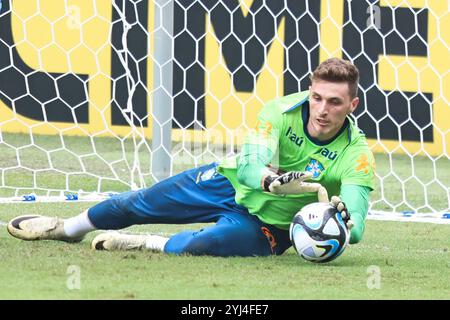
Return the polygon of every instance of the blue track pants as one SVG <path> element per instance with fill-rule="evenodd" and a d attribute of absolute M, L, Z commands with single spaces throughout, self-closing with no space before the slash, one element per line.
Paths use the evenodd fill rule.
<path fill-rule="evenodd" d="M 186 253 L 197 255 L 230 256 L 265 256 L 273 254 L 281 254 L 290 247 L 289 232 L 261 222 L 257 216 L 250 214 L 246 208 L 236 203 L 234 199 L 235 191 L 228 179 L 216 172 L 217 164 L 213 163 L 208 165 L 186 171 L 162 181 L 149 188 L 136 191 L 131 191 L 114 196 L 96 205 L 88 210 L 88 217 L 96 228 L 108 230 L 125 228 L 137 224 L 167 224 L 216 223 L 196 231 L 186 231 L 173 235 L 165 245 L 164 252 L 177 254 Z"/>

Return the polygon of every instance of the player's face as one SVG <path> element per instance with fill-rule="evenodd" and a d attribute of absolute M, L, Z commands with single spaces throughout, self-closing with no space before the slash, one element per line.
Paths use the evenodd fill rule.
<path fill-rule="evenodd" d="M 349 93 L 349 88 L 347 82 L 339 83 L 324 81 L 314 81 L 310 87 L 310 115 L 307 127 L 309 135 L 321 141 L 324 141 L 332 138 L 341 128 L 346 118 L 346 116 L 355 110 L 359 102 L 358 96 L 352 99 Z"/>

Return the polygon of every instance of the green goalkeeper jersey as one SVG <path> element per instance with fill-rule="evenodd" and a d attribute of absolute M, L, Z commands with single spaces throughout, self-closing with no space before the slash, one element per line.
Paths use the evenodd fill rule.
<path fill-rule="evenodd" d="M 318 201 L 316 193 L 306 193 L 295 195 L 278 195 L 263 191 L 261 185 L 262 177 L 275 168 L 284 172 L 291 171 L 311 171 L 314 177 L 309 181 L 320 183 L 327 189 L 329 196 L 339 195 L 343 185 L 353 185 L 365 187 L 369 191 L 373 189 L 374 171 L 374 158 L 368 146 L 364 135 L 351 118 L 347 118 L 343 127 L 330 141 L 317 141 L 308 134 L 306 127 L 309 116 L 309 92 L 305 91 L 273 100 L 266 104 L 259 114 L 256 129 L 252 130 L 246 138 L 240 154 L 223 160 L 219 164 L 218 171 L 231 182 L 236 191 L 235 199 L 237 203 L 247 208 L 249 212 L 257 216 L 264 222 L 286 230 L 288 229 L 293 217 L 304 205 Z"/>

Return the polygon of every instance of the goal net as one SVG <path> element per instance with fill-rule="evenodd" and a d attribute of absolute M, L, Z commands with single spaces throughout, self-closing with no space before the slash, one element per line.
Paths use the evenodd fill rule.
<path fill-rule="evenodd" d="M 450 105 L 449 2 L 444 0 L 269 0 L 224 0 L 220 1 L 156 0 L 2 0 L 0 11 L 0 195 L 1 201 L 48 199 L 93 199 L 109 193 L 147 187 L 159 180 L 194 166 L 222 159 L 239 151 L 245 133 L 255 125 L 257 113 L 268 100 L 308 88 L 310 74 L 320 62 L 330 57 L 340 57 L 350 60 L 358 66 L 361 76 L 359 89 L 360 105 L 354 114 L 357 124 L 365 132 L 376 158 L 376 189 L 371 196 L 371 212 L 391 212 L 391 217 L 425 214 L 433 218 L 446 218 L 450 209 Z"/>

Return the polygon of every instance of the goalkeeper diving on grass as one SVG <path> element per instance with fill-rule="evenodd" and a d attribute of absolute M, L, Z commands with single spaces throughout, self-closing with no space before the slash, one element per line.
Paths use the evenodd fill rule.
<path fill-rule="evenodd" d="M 355 110 L 359 102 L 357 95 L 359 75 L 357 68 L 349 62 L 339 58 L 331 58 L 321 63 L 312 74 L 309 90 L 285 96 L 268 102 L 259 113 L 256 128 L 249 132 L 239 154 L 221 161 L 185 171 L 159 182 L 148 188 L 119 194 L 97 204 L 78 215 L 67 219 L 34 215 L 19 216 L 11 220 L 7 227 L 12 236 L 25 240 L 60 240 L 68 242 L 79 242 L 89 232 L 96 230 L 109 230 L 97 235 L 92 242 L 92 248 L 100 250 L 129 250 L 134 249 L 153 250 L 176 254 L 227 256 L 259 256 L 280 255 L 290 247 L 289 227 L 294 215 L 305 205 L 318 201 L 329 202 L 338 210 L 350 231 L 350 244 L 359 242 L 363 236 L 369 204 L 369 193 L 373 190 L 374 170 L 374 158 L 369 148 L 364 135 L 349 115 Z M 133 225 L 152 224 L 187 224 L 192 223 L 214 223 L 198 230 L 186 230 L 168 237 L 149 234 L 127 234 L 116 231 Z"/>

